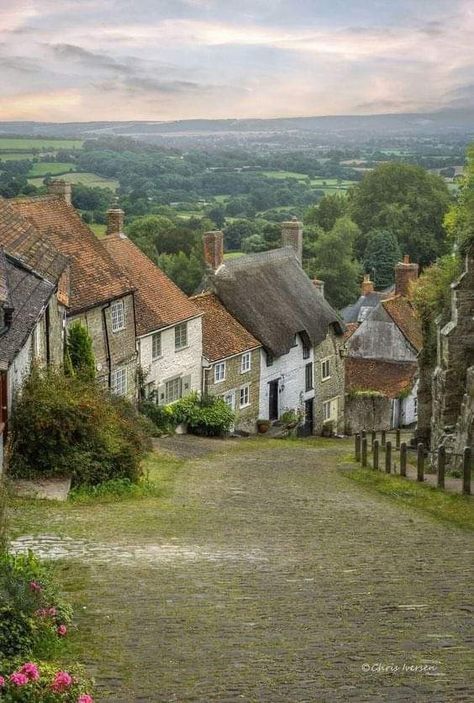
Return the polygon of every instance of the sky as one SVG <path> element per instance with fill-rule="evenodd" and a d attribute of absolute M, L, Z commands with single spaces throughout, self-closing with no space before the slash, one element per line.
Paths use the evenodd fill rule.
<path fill-rule="evenodd" d="M 289 117 L 321 115 L 420 112 L 474 106 L 474 0 L 0 0 L 0 120 L 76 121 L 103 120 L 167 120 L 197 118 Z"/>

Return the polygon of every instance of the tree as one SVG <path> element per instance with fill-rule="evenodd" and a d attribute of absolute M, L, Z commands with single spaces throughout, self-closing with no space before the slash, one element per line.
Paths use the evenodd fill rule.
<path fill-rule="evenodd" d="M 224 241 L 227 249 L 236 251 L 240 249 L 242 240 L 247 238 L 256 233 L 256 229 L 254 223 L 244 219 L 240 219 L 228 224 L 224 230 Z"/>
<path fill-rule="evenodd" d="M 195 251 L 188 255 L 183 252 L 175 254 L 163 254 L 158 257 L 157 264 L 169 277 L 172 281 L 188 295 L 194 293 L 202 280 L 204 275 L 204 266 L 202 261 Z"/>
<path fill-rule="evenodd" d="M 79 376 L 85 380 L 95 380 L 96 365 L 93 347 L 92 339 L 87 329 L 79 322 L 75 322 L 68 328 L 67 347 L 66 351 L 67 357 L 67 361 L 64 368 L 69 369 L 69 361 L 75 375 Z"/>
<path fill-rule="evenodd" d="M 269 247 L 263 236 L 260 234 L 254 234 L 242 240 L 241 244 L 241 248 L 243 252 L 248 253 L 259 252 L 267 250 Z"/>
<path fill-rule="evenodd" d="M 445 220 L 445 227 L 454 244 L 464 253 L 468 248 L 474 244 L 474 144 L 468 148 L 467 155 L 467 162 L 465 172 L 461 183 L 459 199 L 451 208 L 447 214 Z"/>
<path fill-rule="evenodd" d="M 359 257 L 363 257 L 367 244 L 368 232 L 379 229 L 389 230 L 395 235 L 404 254 L 409 254 L 412 260 L 424 265 L 432 262 L 447 249 L 443 220 L 450 203 L 450 196 L 446 185 L 440 177 L 429 173 L 420 167 L 406 164 L 393 163 L 379 165 L 349 192 L 349 213 L 362 232 L 356 243 L 356 250 Z"/>
<path fill-rule="evenodd" d="M 401 260 L 401 251 L 397 240 L 395 236 L 391 231 L 384 230 L 369 232 L 367 239 L 368 240 L 363 262 L 364 270 L 369 273 L 373 273 L 373 280 L 376 287 L 383 288 L 390 286 L 394 281 L 394 270 L 395 264 Z"/>
<path fill-rule="evenodd" d="M 309 277 L 322 279 L 325 283 L 325 294 L 327 299 L 335 308 L 340 309 L 358 297 L 359 291 L 360 264 L 354 259 L 353 250 L 353 244 L 359 233 L 358 227 L 347 216 L 337 220 L 330 232 L 320 231 L 318 238 L 311 246 L 311 258 L 304 263 Z"/>
<path fill-rule="evenodd" d="M 343 216 L 347 213 L 348 207 L 347 198 L 339 194 L 329 194 L 322 197 L 318 205 L 310 208 L 306 213 L 304 219 L 305 224 L 312 225 L 316 225 L 326 231 L 330 231 L 334 227 L 336 220 Z"/>

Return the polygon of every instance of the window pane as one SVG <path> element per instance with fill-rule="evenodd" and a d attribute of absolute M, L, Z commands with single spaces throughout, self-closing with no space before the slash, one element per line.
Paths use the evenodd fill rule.
<path fill-rule="evenodd" d="M 179 349 L 187 346 L 187 323 L 183 323 L 175 326 L 175 349 Z"/>
<path fill-rule="evenodd" d="M 152 340 L 152 358 L 155 359 L 161 356 L 161 333 L 157 333 L 153 335 Z"/>
<path fill-rule="evenodd" d="M 111 309 L 112 329 L 115 332 L 124 329 L 125 325 L 124 305 L 123 301 L 116 301 L 112 303 Z"/>

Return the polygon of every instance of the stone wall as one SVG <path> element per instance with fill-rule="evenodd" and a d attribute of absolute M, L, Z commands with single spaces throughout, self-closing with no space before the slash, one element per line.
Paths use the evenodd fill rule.
<path fill-rule="evenodd" d="M 365 396 L 349 395 L 346 397 L 345 412 L 345 434 L 351 435 L 359 432 L 363 430 L 372 431 L 390 430 L 392 417 L 392 403 L 391 399 L 381 396 Z"/>
<path fill-rule="evenodd" d="M 241 373 L 241 355 L 226 358 L 226 369 L 225 380 L 217 383 L 214 380 L 214 365 L 204 371 L 204 389 L 206 393 L 220 396 L 233 395 L 236 416 L 235 429 L 252 433 L 256 432 L 256 422 L 259 417 L 260 367 L 261 355 L 260 348 L 251 351 L 251 367 L 249 371 Z M 243 408 L 239 408 L 240 388 L 250 385 L 250 406 Z"/>
<path fill-rule="evenodd" d="M 474 452 L 474 367 L 470 367 L 467 372 L 466 392 L 464 395 L 461 407 L 461 411 L 456 425 L 456 429 L 454 439 L 454 451 L 457 456 L 457 463 L 460 463 L 460 457 L 465 447 L 469 446 Z"/>
<path fill-rule="evenodd" d="M 341 337 L 337 335 L 331 330 L 327 335 L 325 340 L 314 350 L 314 365 L 315 369 L 314 378 L 315 391 L 314 412 L 314 434 L 321 434 L 324 427 L 323 406 L 325 402 L 334 400 L 337 405 L 337 417 L 334 422 L 334 432 L 343 434 L 344 430 L 345 396 L 344 389 L 345 383 L 344 360 L 340 352 L 343 343 Z M 322 380 L 322 364 L 325 359 L 330 361 L 330 378 Z"/>

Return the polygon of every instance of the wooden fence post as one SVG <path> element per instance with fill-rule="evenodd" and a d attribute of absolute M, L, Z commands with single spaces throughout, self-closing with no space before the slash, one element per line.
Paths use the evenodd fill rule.
<path fill-rule="evenodd" d="M 374 443 L 376 440 L 377 435 L 376 431 L 372 431 L 371 434 L 371 447 L 373 451 Z"/>
<path fill-rule="evenodd" d="M 359 462 L 361 458 L 361 439 L 360 434 L 357 433 L 355 436 L 355 460 Z"/>
<path fill-rule="evenodd" d="M 424 447 L 423 443 L 419 443 L 417 447 L 417 481 L 422 482 L 424 481 Z"/>
<path fill-rule="evenodd" d="M 446 450 L 444 445 L 442 445 L 438 448 L 437 463 L 437 485 L 440 489 L 445 487 L 445 478 L 446 456 Z"/>
<path fill-rule="evenodd" d="M 384 447 L 385 447 L 386 443 L 386 432 L 387 431 L 383 430 L 381 432 L 381 446 Z"/>
<path fill-rule="evenodd" d="M 378 471 L 379 467 L 379 442 L 376 438 L 373 443 L 373 449 L 372 447 L 373 455 L 373 469 Z"/>
<path fill-rule="evenodd" d="M 407 461 L 407 443 L 403 442 L 400 447 L 400 475 L 406 477 Z"/>
<path fill-rule="evenodd" d="M 390 472 L 391 474 L 392 462 L 392 445 L 391 441 L 387 441 L 386 443 L 385 452 L 385 472 L 389 474 Z"/>
<path fill-rule="evenodd" d="M 396 432 L 396 449 L 399 450 L 400 448 L 400 429 L 397 429 Z"/>
<path fill-rule="evenodd" d="M 363 468 L 367 468 L 367 438 L 364 436 L 361 441 L 361 464 Z"/>
<path fill-rule="evenodd" d="M 470 447 L 465 447 L 463 454 L 463 495 L 471 495 L 471 451 Z"/>

